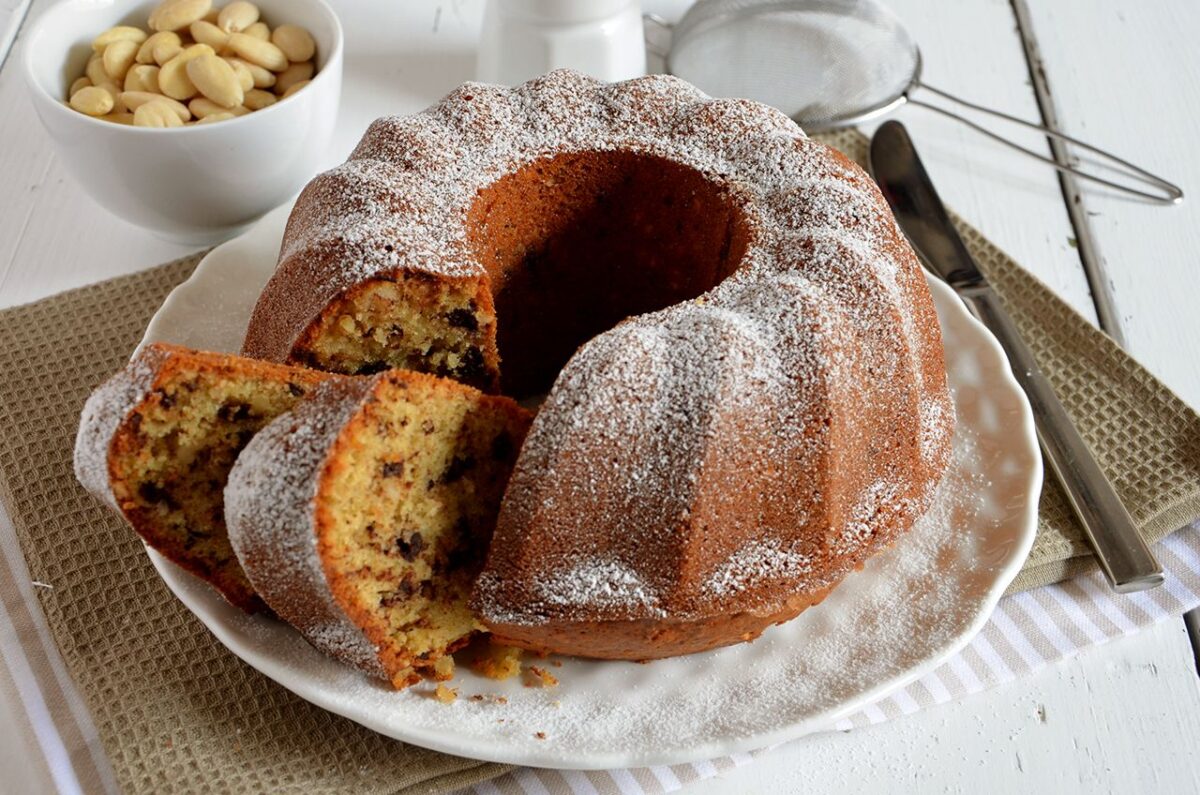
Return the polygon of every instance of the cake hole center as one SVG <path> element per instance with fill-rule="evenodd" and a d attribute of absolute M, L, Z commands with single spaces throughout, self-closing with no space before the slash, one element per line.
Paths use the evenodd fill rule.
<path fill-rule="evenodd" d="M 664 158 L 636 152 L 588 151 L 560 154 L 530 163 L 480 191 L 469 212 L 470 246 L 488 274 L 495 303 L 503 392 L 520 398 L 546 391 L 578 346 L 627 317 L 657 310 L 704 294 L 737 269 L 749 242 L 749 227 L 732 191 L 696 170 Z"/>

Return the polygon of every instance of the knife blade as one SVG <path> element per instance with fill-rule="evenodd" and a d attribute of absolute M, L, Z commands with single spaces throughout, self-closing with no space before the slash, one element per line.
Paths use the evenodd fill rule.
<path fill-rule="evenodd" d="M 990 330 L 1007 354 L 1014 376 L 1029 398 L 1044 459 L 1062 487 L 1090 542 L 1101 567 L 1114 590 L 1125 593 L 1154 588 L 1164 582 L 1163 570 L 1137 531 L 1132 519 L 1039 367 L 1032 354 L 952 223 L 903 124 L 890 120 L 879 127 L 871 141 L 869 162 L 871 171 L 900 226 L 929 269 L 951 286 L 964 302 L 970 312 Z"/>

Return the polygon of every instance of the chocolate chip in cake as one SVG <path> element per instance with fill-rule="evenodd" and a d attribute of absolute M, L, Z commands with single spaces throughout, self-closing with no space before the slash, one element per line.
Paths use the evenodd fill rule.
<path fill-rule="evenodd" d="M 428 547 L 422 535 L 418 532 L 414 532 L 407 541 L 402 538 L 398 538 L 396 544 L 398 550 L 402 558 L 408 562 L 413 562 L 422 551 Z"/>
<path fill-rule="evenodd" d="M 250 415 L 251 409 L 250 405 L 239 401 L 233 401 L 222 405 L 218 410 L 217 415 L 218 419 L 225 422 L 232 422 L 244 419 Z"/>
<path fill-rule="evenodd" d="M 450 326 L 458 328 L 463 328 L 469 331 L 476 331 L 478 328 L 478 321 L 474 313 L 467 309 L 463 308 L 457 308 L 448 313 L 447 320 Z"/>
<path fill-rule="evenodd" d="M 507 432 L 501 432 L 493 441 L 491 448 L 491 455 L 493 460 L 500 461 L 507 461 L 511 459 L 515 451 L 512 438 Z"/>
<path fill-rule="evenodd" d="M 436 427 L 432 420 L 428 419 L 422 420 L 421 428 L 424 434 L 428 435 L 433 433 L 436 429 Z"/>
<path fill-rule="evenodd" d="M 442 475 L 439 481 L 443 484 L 451 484 L 456 482 L 462 478 L 466 473 L 475 467 L 476 463 L 472 457 L 459 457 L 455 456 L 451 461 Z"/>
<path fill-rule="evenodd" d="M 159 390 L 154 393 L 158 396 L 160 408 L 169 409 L 173 407 L 175 403 L 174 398 L 169 394 L 163 391 Z"/>
<path fill-rule="evenodd" d="M 374 375 L 392 368 L 385 362 L 371 362 L 363 364 L 359 367 L 355 374 L 360 375 Z"/>
<path fill-rule="evenodd" d="M 306 392 L 305 388 L 297 384 L 289 382 L 287 388 L 290 394 L 295 397 L 300 397 L 307 393 Z"/>
<path fill-rule="evenodd" d="M 459 518 L 455 524 L 453 536 L 448 544 L 444 543 L 439 546 L 439 558 L 434 564 L 435 571 L 442 573 L 457 571 L 462 569 L 475 570 L 481 567 L 486 547 L 473 542 L 472 526 L 469 520 L 464 516 Z"/>
<path fill-rule="evenodd" d="M 381 469 L 381 476 L 387 478 L 398 477 L 403 474 L 403 461 L 389 461 L 383 463 Z"/>
<path fill-rule="evenodd" d="M 481 350 L 475 346 L 469 346 L 463 355 L 461 363 L 457 369 L 457 377 L 465 383 L 474 383 L 485 376 L 485 363 Z"/>
<path fill-rule="evenodd" d="M 416 588 L 410 579 L 404 579 L 399 582 L 394 590 L 383 592 L 380 597 L 379 603 L 381 607 L 391 607 L 396 605 L 411 598 L 416 591 Z"/>
<path fill-rule="evenodd" d="M 154 483 L 150 482 L 144 482 L 138 486 L 138 496 L 145 502 L 153 504 L 164 504 L 169 510 L 177 510 L 180 506 L 168 491 Z"/>

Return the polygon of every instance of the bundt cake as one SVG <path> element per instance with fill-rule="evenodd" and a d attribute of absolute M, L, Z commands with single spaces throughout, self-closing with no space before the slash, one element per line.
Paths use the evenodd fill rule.
<path fill-rule="evenodd" d="M 334 376 L 309 370 L 155 343 L 136 354 L 129 365 L 96 390 L 85 404 L 75 446 L 74 463 L 79 483 L 117 510 L 149 545 L 183 568 L 208 581 L 231 603 L 253 613 L 265 607 L 248 582 L 229 544 L 224 521 L 222 489 L 236 455 L 258 429 L 296 403 L 310 388 Z"/>
<path fill-rule="evenodd" d="M 937 319 L 920 267 L 875 186 L 862 170 L 769 107 L 743 100 L 710 99 L 683 81 L 658 75 L 611 85 L 559 70 L 513 89 L 467 83 L 425 113 L 375 121 L 347 163 L 316 178 L 300 196 L 287 227 L 277 269 L 258 301 L 244 342 L 247 354 L 351 373 L 405 365 L 522 397 L 550 388 L 520 452 L 472 605 L 497 639 L 533 649 L 596 657 L 643 659 L 688 653 L 744 640 L 816 603 L 850 571 L 899 537 L 927 507 L 948 460 L 953 423 Z"/>
<path fill-rule="evenodd" d="M 532 416 L 508 398 L 490 396 L 455 382 L 413 372 L 395 370 L 366 379 L 338 379 L 317 387 L 309 397 L 261 431 L 243 451 L 229 477 L 224 497 L 231 542 L 250 580 L 267 604 L 318 648 L 404 688 L 424 675 L 445 679 L 454 668 L 449 654 L 483 627 L 467 606 L 472 586 L 483 564 L 504 488 Z"/>

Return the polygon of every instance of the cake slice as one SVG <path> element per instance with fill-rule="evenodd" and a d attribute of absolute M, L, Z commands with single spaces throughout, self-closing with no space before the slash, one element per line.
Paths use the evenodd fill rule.
<path fill-rule="evenodd" d="M 225 507 L 231 542 L 253 586 L 269 606 L 319 649 L 403 688 L 425 677 L 448 678 L 454 661 L 447 655 L 467 642 L 482 627 L 467 606 L 472 586 L 486 556 L 502 496 L 532 415 L 508 398 L 491 396 L 453 381 L 408 371 L 394 370 L 369 377 L 325 382 L 293 410 L 272 422 L 248 444 L 231 472 L 225 492 Z"/>
<path fill-rule="evenodd" d="M 251 613 L 265 609 L 235 557 L 226 532 L 222 497 L 225 480 L 238 452 L 262 426 L 291 407 L 320 381 L 345 377 L 224 354 L 197 351 L 171 345 L 153 344 L 138 352 L 128 365 L 93 393 L 84 406 L 73 458 L 77 478 L 84 487 L 118 511 L 150 546 L 186 570 L 208 581 L 231 603 Z"/>

